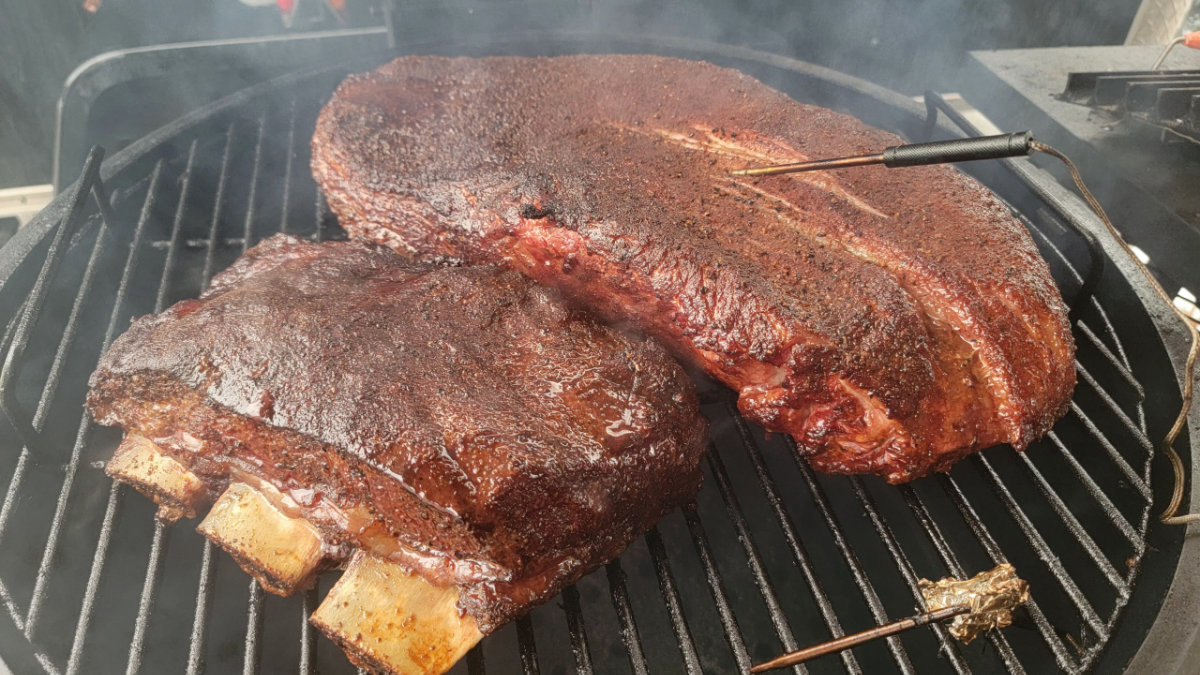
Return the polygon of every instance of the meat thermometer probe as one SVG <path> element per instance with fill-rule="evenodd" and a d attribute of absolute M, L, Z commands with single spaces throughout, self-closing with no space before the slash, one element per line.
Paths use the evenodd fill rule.
<path fill-rule="evenodd" d="M 884 149 L 882 153 L 744 169 L 732 171 L 732 175 L 751 176 L 760 176 L 881 164 L 888 167 L 902 167 L 1025 156 L 1030 155 L 1035 149 L 1035 141 L 1030 130 L 999 135 L 892 146 Z"/>

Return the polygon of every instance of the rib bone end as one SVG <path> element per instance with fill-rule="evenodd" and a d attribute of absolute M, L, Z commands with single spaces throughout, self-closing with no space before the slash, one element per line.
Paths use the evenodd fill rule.
<path fill-rule="evenodd" d="M 182 517 L 194 518 L 197 514 L 197 509 L 207 496 L 207 489 L 200 479 L 181 464 L 163 453 L 157 445 L 145 437 L 130 433 L 125 437 L 106 467 L 106 473 L 115 480 L 131 485 L 159 505 L 157 516 L 160 521 L 170 524 Z"/>
<path fill-rule="evenodd" d="M 311 617 L 310 621 L 343 649 L 355 664 L 381 673 L 413 675 L 439 675 L 453 666 L 482 636 L 473 618 L 462 614 L 457 607 L 459 592 L 454 586 L 435 586 L 396 565 L 365 554 L 360 551 L 355 556 L 346 571 Z"/>
<path fill-rule="evenodd" d="M 230 554 L 249 575 L 253 576 L 267 591 L 286 596 L 299 589 L 311 587 L 323 558 L 322 540 L 313 526 L 304 519 L 291 517 L 281 511 L 257 490 L 244 483 L 233 482 L 217 500 L 197 530 Z"/>

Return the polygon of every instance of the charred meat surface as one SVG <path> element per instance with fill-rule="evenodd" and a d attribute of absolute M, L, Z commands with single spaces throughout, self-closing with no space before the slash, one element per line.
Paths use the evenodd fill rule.
<path fill-rule="evenodd" d="M 767 428 L 790 433 L 815 467 L 828 472 L 877 473 L 896 483 L 944 469 L 972 451 L 1004 442 L 1023 450 L 1065 412 L 1074 384 L 1074 345 L 1063 302 L 1028 233 L 995 195 L 947 165 L 893 170 L 877 167 L 754 178 L 730 176 L 730 169 L 875 152 L 901 139 L 831 110 L 800 104 L 744 74 L 704 63 L 641 55 L 535 58 L 406 57 L 345 81 L 322 112 L 313 141 L 313 172 L 345 229 L 414 257 L 445 261 L 504 264 L 554 288 L 612 321 L 634 322 L 739 392 L 740 410 Z"/>
<path fill-rule="evenodd" d="M 567 308 L 554 293 L 511 271 L 493 267 L 443 268 L 413 263 L 369 242 L 314 244 L 279 235 L 255 247 L 216 279 L 201 297 L 136 320 L 105 354 L 91 380 L 87 405 L 95 419 L 149 440 L 219 493 L 232 481 L 266 487 L 261 493 L 281 495 L 284 509 L 316 525 L 335 559 L 357 548 L 401 565 L 435 584 L 458 586 L 461 606 L 486 633 L 617 554 L 661 516 L 691 499 L 698 488 L 706 433 L 692 384 L 680 367 L 652 340 L 630 337 Z"/>

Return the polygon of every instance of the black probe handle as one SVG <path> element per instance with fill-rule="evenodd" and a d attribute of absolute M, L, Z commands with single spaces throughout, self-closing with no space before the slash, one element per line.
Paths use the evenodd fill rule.
<path fill-rule="evenodd" d="M 900 167 L 1025 156 L 1032 152 L 1033 134 L 1029 131 L 982 137 L 893 146 L 885 149 L 883 153 L 883 164 L 888 167 Z"/>

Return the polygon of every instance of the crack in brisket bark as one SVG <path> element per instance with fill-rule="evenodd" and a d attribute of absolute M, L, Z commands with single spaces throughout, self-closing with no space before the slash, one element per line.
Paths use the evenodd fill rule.
<path fill-rule="evenodd" d="M 970 326 L 954 320 L 957 315 L 953 312 L 947 312 L 931 299 L 931 291 L 918 284 L 908 281 L 900 270 L 876 249 L 872 249 L 869 242 L 862 239 L 845 236 L 828 237 L 828 232 L 824 229 L 816 231 L 802 227 L 802 221 L 786 217 L 773 209 L 759 208 L 765 213 L 769 213 L 810 241 L 826 238 L 832 241 L 847 253 L 888 273 L 896 283 L 922 310 L 927 325 L 933 333 L 933 323 L 951 324 L 956 334 L 952 339 L 969 345 L 971 352 L 970 358 L 979 358 L 984 375 L 976 380 L 981 384 L 987 383 L 992 389 L 981 389 L 971 393 L 1001 402 L 1010 397 L 1006 374 L 1009 368 L 1001 355 L 999 364 L 992 364 L 976 345 L 977 341 L 961 335 L 961 333 L 974 334 Z M 773 199 L 795 213 L 802 213 L 801 209 L 783 197 L 760 188 L 750 182 L 730 177 L 729 181 L 762 197 Z M 936 279 L 925 278 L 925 283 L 937 288 Z M 1010 429 L 1015 436 L 1020 429 Z M 945 294 L 944 289 L 937 289 Z"/>
<path fill-rule="evenodd" d="M 807 161 L 809 157 L 782 143 L 776 143 L 783 152 L 775 154 L 757 151 L 745 146 L 721 138 L 701 125 L 692 125 L 693 132 L 689 135 L 661 128 L 646 130 L 631 126 L 612 124 L 614 128 L 651 137 L 657 136 L 687 149 L 736 158 L 763 164 L 783 164 Z M 888 216 L 857 196 L 846 190 L 836 179 L 821 172 L 802 172 L 787 175 L 790 179 L 815 186 L 833 194 L 857 208 L 872 215 L 883 218 Z M 707 142 L 698 141 L 694 137 L 695 133 L 703 134 Z"/>

